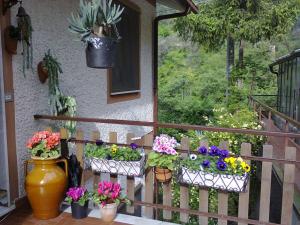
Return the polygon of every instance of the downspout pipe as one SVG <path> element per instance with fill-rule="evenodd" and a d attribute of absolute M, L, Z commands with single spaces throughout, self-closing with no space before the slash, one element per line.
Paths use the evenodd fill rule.
<path fill-rule="evenodd" d="M 186 5 L 185 11 L 177 13 L 170 14 L 158 16 L 154 19 L 153 29 L 153 82 L 153 117 L 154 125 L 153 129 L 154 135 L 156 135 L 159 128 L 155 125 L 158 123 L 158 30 L 159 22 L 163 20 L 176 18 L 186 16 L 189 12 L 191 7 L 187 6 Z"/>

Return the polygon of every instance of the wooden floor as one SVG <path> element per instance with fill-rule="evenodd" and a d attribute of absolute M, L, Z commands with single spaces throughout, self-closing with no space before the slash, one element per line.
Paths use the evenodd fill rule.
<path fill-rule="evenodd" d="M 113 222 L 109 223 L 105 223 L 103 222 L 99 219 L 91 218 L 87 218 L 79 220 L 73 219 L 69 213 L 63 213 L 58 217 L 54 219 L 48 220 L 38 220 L 34 218 L 30 209 L 30 207 L 23 207 L 20 209 L 18 209 L 14 211 L 7 217 L 2 221 L 3 218 L 0 218 L 0 225 L 101 225 L 126 225 L 125 223 Z"/>

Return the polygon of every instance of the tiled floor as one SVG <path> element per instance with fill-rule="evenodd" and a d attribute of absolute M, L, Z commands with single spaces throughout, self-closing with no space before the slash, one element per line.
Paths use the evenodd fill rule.
<path fill-rule="evenodd" d="M 93 218 L 84 218 L 86 219 L 78 220 L 72 219 L 71 214 L 67 213 L 63 213 L 58 217 L 54 219 L 48 220 L 42 221 L 44 220 L 38 220 L 34 218 L 31 212 L 30 207 L 22 207 L 22 208 L 14 211 L 0 223 L 0 225 L 101 225 L 126 225 L 128 224 L 118 222 L 106 223 L 103 222 L 99 219 Z M 0 221 L 2 220 L 0 217 Z"/>

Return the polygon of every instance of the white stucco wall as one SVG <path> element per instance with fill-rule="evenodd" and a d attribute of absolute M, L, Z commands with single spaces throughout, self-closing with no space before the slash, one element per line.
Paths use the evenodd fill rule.
<path fill-rule="evenodd" d="M 18 47 L 19 54 L 13 57 L 13 61 L 16 121 L 16 137 L 18 164 L 20 197 L 24 195 L 24 182 L 23 161 L 29 158 L 25 145 L 27 139 L 31 136 L 33 132 L 42 129 L 49 124 L 49 121 L 33 121 L 33 114 L 42 113 L 48 114 L 48 85 L 39 83 L 36 71 L 36 65 L 43 57 L 45 52 L 50 49 L 60 61 L 64 72 L 60 78 L 60 86 L 64 94 L 75 96 L 78 104 L 78 116 L 87 117 L 108 118 L 134 120 L 152 121 L 153 117 L 152 112 L 153 108 L 152 99 L 152 21 L 155 15 L 154 8 L 147 1 L 137 0 L 133 0 L 141 9 L 141 98 L 136 100 L 112 104 L 107 104 L 107 81 L 106 70 L 92 69 L 86 67 L 84 46 L 81 42 L 75 41 L 76 37 L 67 30 L 68 24 L 67 19 L 72 11 L 75 11 L 78 6 L 79 0 L 25 0 L 23 5 L 27 12 L 31 17 L 34 31 L 33 35 L 34 59 L 34 71 L 27 71 L 27 75 L 24 79 L 22 72 L 22 62 L 21 47 L 20 43 Z M 127 132 L 132 132 L 138 135 L 142 135 L 150 131 L 149 128 L 145 128 L 117 126 L 98 124 L 79 123 L 77 127 L 87 132 L 85 134 L 87 139 L 91 130 L 99 130 L 101 133 L 101 138 L 107 141 L 107 135 L 109 131 L 114 131 L 118 132 L 120 141 L 124 141 Z M 15 16 L 17 12 L 17 7 L 14 7 L 12 14 L 12 23 L 15 23 Z"/>

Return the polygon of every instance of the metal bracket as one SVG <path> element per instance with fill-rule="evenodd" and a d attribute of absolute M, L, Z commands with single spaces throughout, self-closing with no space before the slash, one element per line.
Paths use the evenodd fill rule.
<path fill-rule="evenodd" d="M 5 95 L 5 103 L 12 102 L 14 101 L 14 95 L 13 91 L 9 92 L 6 92 Z"/>

